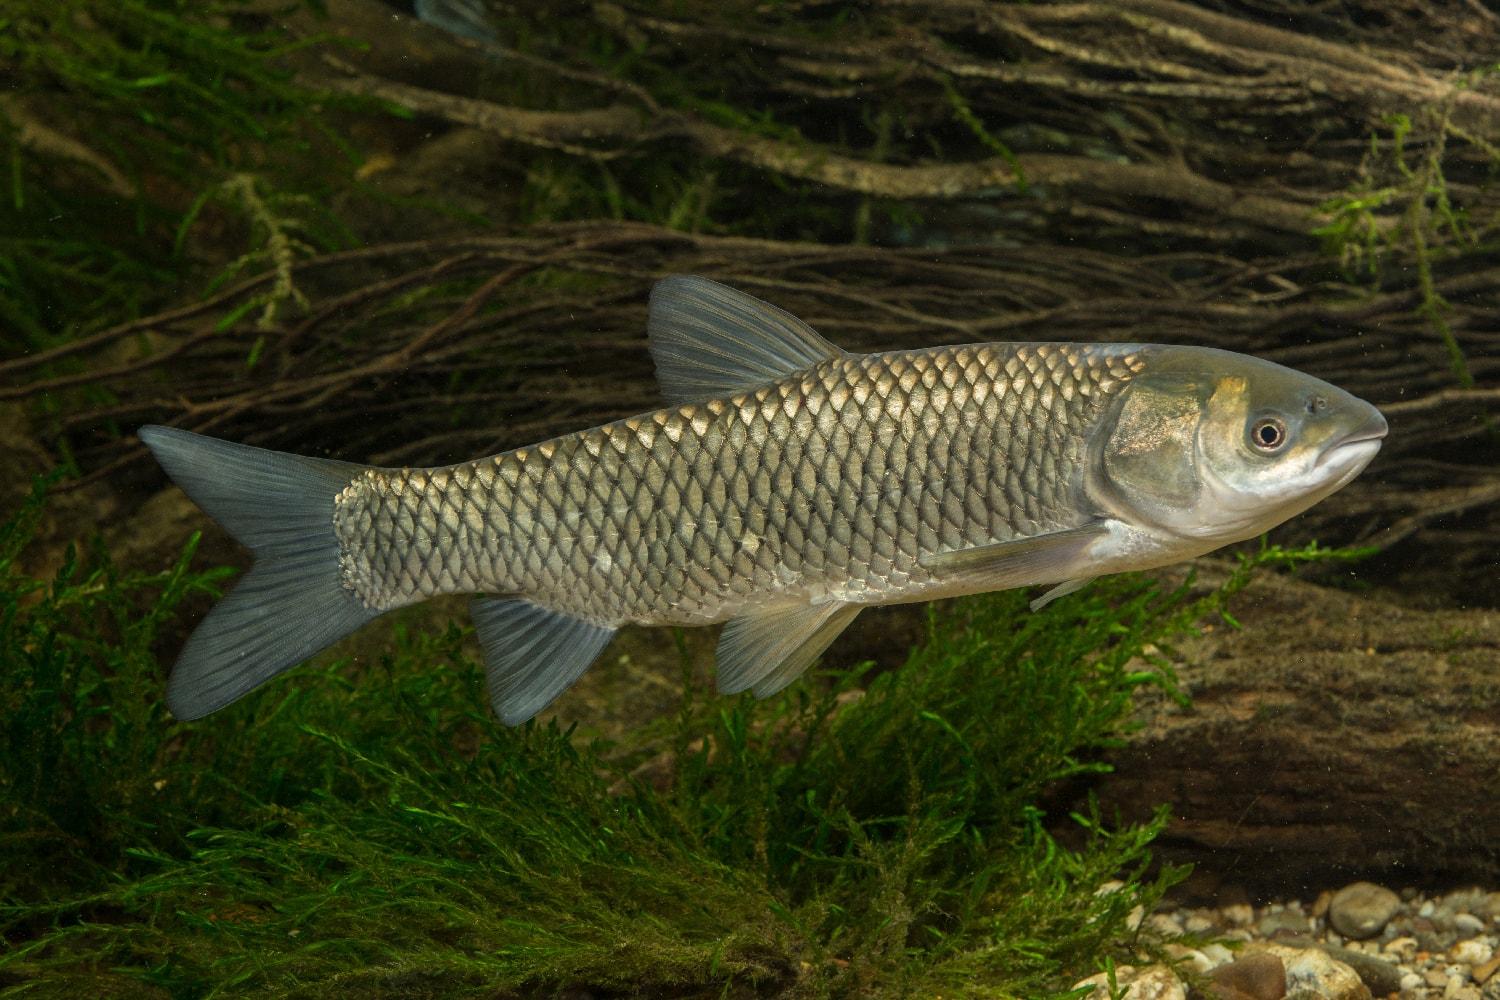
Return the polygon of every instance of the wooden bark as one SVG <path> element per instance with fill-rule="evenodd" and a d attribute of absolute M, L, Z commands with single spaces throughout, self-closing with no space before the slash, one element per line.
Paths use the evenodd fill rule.
<path fill-rule="evenodd" d="M 1157 698 L 1141 706 L 1142 729 L 1110 759 L 1116 770 L 1094 788 L 1106 810 L 1144 819 L 1159 802 L 1173 803 L 1173 822 L 1159 844 L 1162 859 L 1197 863 L 1204 891 L 1222 882 L 1257 889 L 1315 892 L 1358 876 L 1372 876 L 1395 886 L 1441 882 L 1493 884 L 1500 878 L 1500 613 L 1493 610 L 1419 610 L 1282 577 L 1267 575 L 1235 599 L 1243 631 L 1219 626 L 1183 646 L 1182 680 L 1193 701 L 1187 709 Z"/>

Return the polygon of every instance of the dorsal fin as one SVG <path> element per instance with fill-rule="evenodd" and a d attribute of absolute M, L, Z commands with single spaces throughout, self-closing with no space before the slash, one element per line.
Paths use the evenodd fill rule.
<path fill-rule="evenodd" d="M 669 403 L 676 404 L 729 395 L 773 381 L 845 353 L 818 335 L 810 326 L 785 311 L 739 291 L 701 277 L 673 276 L 658 282 L 651 293 L 648 332 L 660 388 Z"/>

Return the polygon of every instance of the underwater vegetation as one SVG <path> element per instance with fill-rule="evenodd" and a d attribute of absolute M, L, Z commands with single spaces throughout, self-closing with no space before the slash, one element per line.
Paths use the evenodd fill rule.
<path fill-rule="evenodd" d="M 192 544 L 161 574 L 121 574 L 99 546 L 77 548 L 50 580 L 28 578 L 18 565 L 43 501 L 42 489 L 0 532 L 0 824 L 0 996 L 221 996 L 544 995 L 573 986 L 659 996 L 1050 995 L 1110 959 L 1151 947 L 1127 923 L 1133 907 L 1152 904 L 1183 872 L 1150 868 L 1149 843 L 1165 821 L 1120 826 L 1097 814 L 1074 815 L 1062 840 L 1049 831 L 1044 799 L 1063 782 L 1098 769 L 1097 753 L 1124 733 L 1134 693 L 1145 687 L 1174 691 L 1170 643 L 1243 587 L 1255 566 L 1310 557 L 1267 548 L 1207 596 L 1123 576 L 1032 615 L 1018 592 L 973 599 L 933 612 L 927 640 L 901 669 L 874 676 L 858 665 L 765 702 L 719 700 L 698 686 L 685 664 L 682 708 L 622 743 L 590 742 L 554 723 L 508 730 L 481 709 L 483 676 L 457 627 L 395 632 L 390 653 L 353 670 L 343 659 L 302 669 L 292 682 L 223 711 L 208 725 L 175 725 L 162 708 L 159 641 L 187 597 L 217 589 L 225 572 L 194 568 Z"/>
<path fill-rule="evenodd" d="M 1254 570 L 1323 558 L 1322 550 L 1261 548 L 1212 594 L 1125 576 L 1029 613 L 1017 592 L 941 606 L 904 667 L 839 666 L 765 702 L 718 699 L 683 653 L 681 705 L 608 741 L 551 720 L 508 731 L 483 709 L 483 673 L 466 629 L 407 619 L 381 625 L 380 655 L 334 654 L 200 724 L 174 722 L 162 704 L 167 662 L 231 575 L 195 548 L 106 546 L 156 529 L 136 509 L 159 485 L 130 429 L 155 420 L 262 445 L 397 465 L 456 460 L 657 405 L 642 341 L 646 288 L 667 273 L 705 273 L 776 300 L 860 349 L 969 340 L 1131 340 L 1225 346 L 1301 366 L 1382 404 L 1397 431 L 1372 476 L 1293 524 L 1287 537 L 1374 540 L 1384 548 L 1354 582 L 1442 601 L 1493 605 L 1500 236 L 1493 53 L 1500 22 L 1462 2 L 1317 6 L 1260 0 L 1223 11 L 1167 0 L 1118 5 L 951 3 L 441 3 L 482 16 L 481 29 L 446 50 L 393 3 L 139 0 L 0 0 L 0 433 L 1 489 L 24 490 L 36 451 L 74 475 L 0 513 L 0 997 L 397 996 L 1051 996 L 1112 962 L 1159 956 L 1131 921 L 1183 875 L 1158 861 L 1167 815 L 1132 824 L 1082 802 L 1143 697 L 1175 697 L 1173 642 L 1218 615 Z M 1450 814 L 1465 865 L 1495 847 L 1476 823 L 1485 787 Z M 1485 719 L 1493 688 L 1475 686 L 1453 717 Z M 1379 705 L 1395 690 L 1349 684 L 1339 695 Z M 1409 662 L 1372 638 L 1372 673 Z M 1405 791 L 1414 802 L 1447 779 L 1423 774 Z M 380 27 L 364 37 L 342 20 L 361 10 Z M 1286 757 L 1283 728 L 1265 753 Z"/>

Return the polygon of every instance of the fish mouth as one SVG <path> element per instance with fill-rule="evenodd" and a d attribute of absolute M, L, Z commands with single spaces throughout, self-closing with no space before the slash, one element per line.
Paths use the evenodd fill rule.
<path fill-rule="evenodd" d="M 1336 456 L 1341 458 L 1350 454 L 1349 449 L 1368 450 L 1368 457 L 1372 457 L 1379 449 L 1380 443 L 1388 434 L 1388 424 L 1384 416 L 1372 409 L 1371 418 L 1326 448 L 1318 460 L 1317 466 L 1323 466 Z"/>

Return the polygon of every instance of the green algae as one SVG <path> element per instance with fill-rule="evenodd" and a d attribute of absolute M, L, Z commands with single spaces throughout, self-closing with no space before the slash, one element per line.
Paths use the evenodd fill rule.
<path fill-rule="evenodd" d="M 1206 598 L 1130 576 L 1107 581 L 1032 615 L 1016 592 L 971 599 L 932 613 L 929 638 L 903 668 L 873 676 L 869 665 L 833 670 L 765 703 L 689 687 L 680 710 L 612 743 L 585 740 L 554 722 L 505 730 L 484 709 L 483 677 L 459 627 L 395 630 L 389 653 L 355 671 L 343 660 L 308 667 L 201 723 L 174 723 L 162 707 L 162 647 L 184 603 L 218 587 L 224 571 L 193 569 L 193 544 L 163 574 L 121 574 L 98 544 L 82 545 L 49 581 L 23 574 L 19 562 L 43 502 L 42 490 L 0 532 L 0 657 L 0 996 L 408 996 L 557 996 L 572 990 L 631 996 L 1043 996 L 1145 946 L 1128 927 L 1131 908 L 1151 905 L 1182 872 L 1150 867 L 1149 843 L 1166 821 L 1121 826 L 1093 813 L 1048 817 L 1040 804 L 1062 782 L 1103 769 L 1098 754 L 1125 733 L 1133 695 L 1145 685 L 1174 692 L 1168 644 L 1244 584 L 1255 565 L 1299 557 L 1268 548 Z M 639 761 L 666 762 L 666 779 L 646 780 Z"/>

